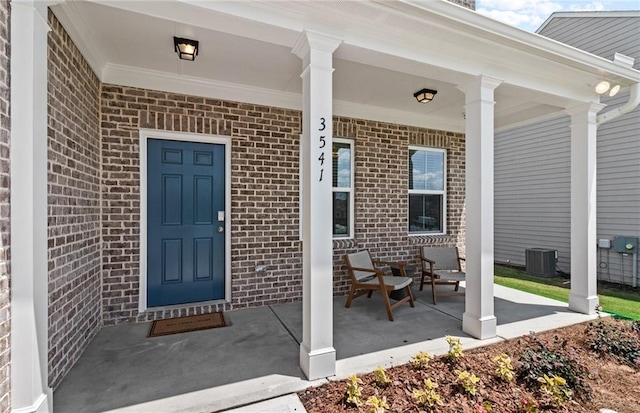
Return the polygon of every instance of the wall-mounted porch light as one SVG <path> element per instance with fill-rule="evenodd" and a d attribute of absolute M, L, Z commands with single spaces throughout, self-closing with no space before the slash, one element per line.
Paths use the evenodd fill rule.
<path fill-rule="evenodd" d="M 437 90 L 426 89 L 422 89 L 419 91 L 414 93 L 414 96 L 418 102 L 425 104 L 428 103 L 433 100 L 435 95 L 437 94 Z"/>
<path fill-rule="evenodd" d="M 199 43 L 197 40 L 193 40 L 189 39 L 176 37 L 174 35 L 174 48 L 180 59 L 185 60 L 194 61 L 196 56 L 198 55 L 198 47 Z"/>
<path fill-rule="evenodd" d="M 596 85 L 595 89 L 596 93 L 601 94 L 605 94 L 603 93 L 609 92 L 609 96 L 612 97 L 614 96 L 620 91 L 621 87 L 620 85 L 616 85 L 612 87 L 608 81 L 601 81 Z"/>
<path fill-rule="evenodd" d="M 600 94 L 604 94 L 605 93 L 609 90 L 610 86 L 610 83 L 607 81 L 602 81 L 598 83 L 595 88 L 596 93 Z"/>
<path fill-rule="evenodd" d="M 614 88 L 613 86 L 609 92 L 609 96 L 612 97 L 616 95 L 620 90 L 621 86 L 619 85 L 615 85 Z"/>

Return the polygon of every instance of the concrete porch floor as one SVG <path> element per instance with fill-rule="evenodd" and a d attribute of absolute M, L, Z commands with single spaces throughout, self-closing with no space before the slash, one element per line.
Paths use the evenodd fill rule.
<path fill-rule="evenodd" d="M 102 329 L 54 393 L 54 409 L 55 413 L 106 412 L 214 412 L 245 405 L 302 390 L 308 386 L 321 384 L 326 380 L 306 381 L 298 366 L 299 346 L 302 334 L 302 307 L 301 302 L 260 308 L 252 308 L 226 312 L 227 327 L 153 338 L 146 338 L 151 323 L 118 325 Z M 338 357 L 336 379 L 372 370 L 379 366 L 387 367 L 408 362 L 419 350 L 438 355 L 448 351 L 445 335 L 461 337 L 465 349 L 486 345 L 524 335 L 586 321 L 596 317 L 571 312 L 564 303 L 495 285 L 495 312 L 498 322 L 498 337 L 483 341 L 471 338 L 462 332 L 462 314 L 464 310 L 464 296 L 440 297 L 437 306 L 432 305 L 429 286 L 421 292 L 414 287 L 416 306 L 402 305 L 394 311 L 395 322 L 388 321 L 380 296 L 375 294 L 370 300 L 363 296 L 355 300 L 350 309 L 344 307 L 346 297 L 334 297 L 334 345 Z M 270 411 L 290 411 L 284 407 Z"/>

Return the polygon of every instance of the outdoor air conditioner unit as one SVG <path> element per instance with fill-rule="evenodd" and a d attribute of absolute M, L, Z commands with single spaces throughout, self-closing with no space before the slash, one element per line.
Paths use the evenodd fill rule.
<path fill-rule="evenodd" d="M 526 272 L 531 274 L 550 277 L 554 276 L 556 273 L 556 258 L 557 250 L 550 250 L 542 248 L 525 249 Z"/>

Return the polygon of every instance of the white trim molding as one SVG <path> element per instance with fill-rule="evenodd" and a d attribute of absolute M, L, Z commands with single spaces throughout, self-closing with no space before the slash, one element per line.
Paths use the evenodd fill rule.
<path fill-rule="evenodd" d="M 147 184 L 147 139 L 158 139 L 191 142 L 221 144 L 225 146 L 225 219 L 224 223 L 225 231 L 225 300 L 218 300 L 206 303 L 226 303 L 231 302 L 231 139 L 228 137 L 190 133 L 165 131 L 149 129 L 140 129 L 139 133 L 140 139 L 140 258 L 139 301 L 138 309 L 141 314 L 149 309 L 154 310 L 177 307 L 181 308 L 189 304 L 182 304 L 178 306 L 148 308 L 147 303 Z"/>
<path fill-rule="evenodd" d="M 250 103 L 269 106 L 300 110 L 301 106 L 301 94 L 286 92 L 264 88 L 183 75 L 177 76 L 171 73 L 109 63 L 104 68 L 102 72 L 102 79 L 104 83 L 163 91 L 210 98 Z"/>
<path fill-rule="evenodd" d="M 103 67 L 101 79 L 104 83 L 141 88 L 218 99 L 297 110 L 302 110 L 302 95 L 298 93 L 288 92 L 203 78 L 186 76 L 177 76 L 171 73 L 108 63 Z M 388 108 L 339 100 L 333 100 L 333 115 L 387 122 L 412 126 L 456 132 L 464 132 L 464 121 L 446 121 L 438 117 Z"/>
<path fill-rule="evenodd" d="M 334 137 L 333 143 L 336 143 L 349 145 L 350 161 L 350 181 L 348 187 L 342 187 L 332 186 L 332 194 L 333 196 L 336 192 L 349 194 L 348 213 L 348 234 L 344 236 L 337 236 L 333 233 L 333 240 L 343 240 L 354 239 L 355 233 L 354 229 L 355 227 L 355 193 L 354 189 L 355 175 L 355 140 L 351 138 L 346 138 Z M 332 154 L 333 162 L 337 162 L 338 157 L 333 157 L 333 152 Z M 338 173 L 339 171 L 337 167 L 332 169 Z M 332 221 L 332 228 L 334 232 L 336 232 Z M 335 210 L 331 212 L 335 215 Z"/>
<path fill-rule="evenodd" d="M 108 61 L 101 52 L 101 50 L 94 38 L 94 34 L 83 18 L 76 1 L 69 1 L 63 0 L 56 3 L 56 16 L 67 32 L 73 39 L 74 43 L 93 70 L 99 77 Z M 53 7 L 53 4 L 48 5 Z"/>
<path fill-rule="evenodd" d="M 409 189 L 407 191 L 407 196 L 409 203 L 407 213 L 407 232 L 408 236 L 435 236 L 447 234 L 447 222 L 448 218 L 447 207 L 447 202 L 449 186 L 447 184 L 447 180 L 448 156 L 447 152 L 448 148 L 440 148 L 428 146 L 413 145 L 409 145 L 407 151 L 407 158 L 409 158 L 411 150 L 427 152 L 431 152 L 442 153 L 444 158 L 443 167 L 443 190 Z M 441 218 L 441 224 L 442 230 L 437 232 L 419 231 L 410 232 L 410 197 L 412 194 L 423 195 L 442 195 Z M 410 188 L 409 175 L 407 170 L 407 188 Z M 407 165 L 412 165 L 409 161 Z"/>
<path fill-rule="evenodd" d="M 11 405 L 14 412 L 49 412 L 53 410 L 52 390 L 48 385 L 48 329 L 47 198 L 47 131 L 48 111 L 47 87 L 48 35 L 47 10 L 46 2 L 18 0 L 12 2 L 11 13 L 11 108 L 12 116 L 10 165 L 11 187 L 11 267 L 12 271 L 11 288 Z"/>
<path fill-rule="evenodd" d="M 30 406 L 22 407 L 17 409 L 13 409 L 11 413 L 47 413 L 51 411 L 48 407 L 48 402 L 52 398 L 43 393 L 37 397 L 34 403 Z"/>

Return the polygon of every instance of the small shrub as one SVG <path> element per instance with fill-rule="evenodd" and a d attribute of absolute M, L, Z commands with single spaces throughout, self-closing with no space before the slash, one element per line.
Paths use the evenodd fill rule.
<path fill-rule="evenodd" d="M 381 400 L 375 395 L 368 398 L 365 405 L 370 406 L 369 413 L 385 413 L 389 406 L 386 401 L 386 397 L 384 395 Z"/>
<path fill-rule="evenodd" d="M 460 358 L 464 357 L 460 338 L 455 338 L 451 336 L 444 337 L 449 345 L 449 350 L 445 357 L 451 362 L 454 363 L 458 362 Z"/>
<path fill-rule="evenodd" d="M 536 400 L 526 398 L 521 400 L 521 407 L 520 411 L 523 413 L 539 413 L 539 409 L 540 405 L 539 404 Z"/>
<path fill-rule="evenodd" d="M 480 404 L 476 404 L 474 407 L 474 412 L 477 413 L 491 413 L 493 412 L 492 405 L 490 402 L 484 402 Z"/>
<path fill-rule="evenodd" d="M 638 369 L 640 365 L 640 327 L 636 327 L 636 323 L 620 321 L 614 322 L 608 322 L 602 319 L 587 326 L 587 332 L 590 338 L 589 343 L 589 347 L 593 350 L 601 354 L 608 355 L 622 363 Z"/>
<path fill-rule="evenodd" d="M 467 393 L 475 396 L 477 391 L 477 385 L 480 381 L 480 378 L 471 373 L 464 371 L 455 370 L 454 372 L 457 376 L 457 380 L 466 392 Z"/>
<path fill-rule="evenodd" d="M 373 373 L 374 380 L 376 384 L 380 387 L 385 387 L 392 383 L 391 379 L 387 376 L 385 369 L 382 367 L 378 367 Z"/>
<path fill-rule="evenodd" d="M 560 406 L 564 403 L 564 401 L 571 398 L 572 393 L 567 387 L 567 383 L 564 378 L 552 375 L 551 377 L 544 375 L 543 377 L 539 377 L 537 380 L 541 385 L 542 390 L 551 395 L 555 400 L 557 405 Z"/>
<path fill-rule="evenodd" d="M 432 356 L 425 352 L 422 352 L 422 351 L 413 356 L 411 360 L 413 366 L 418 369 L 425 369 L 432 357 Z"/>
<path fill-rule="evenodd" d="M 513 381 L 515 377 L 513 367 L 511 363 L 511 359 L 508 355 L 504 353 L 494 357 L 492 360 L 496 367 L 495 371 L 495 375 L 499 378 L 504 381 L 509 382 Z"/>
<path fill-rule="evenodd" d="M 433 382 L 429 379 L 425 379 L 425 389 L 413 389 L 413 396 L 417 401 L 420 405 L 426 406 L 431 408 L 437 405 L 443 405 L 440 395 L 437 394 L 435 390 L 438 386 L 436 382 Z"/>
<path fill-rule="evenodd" d="M 347 404 L 352 406 L 359 407 L 362 405 L 360 384 L 363 382 L 355 375 L 351 375 L 348 379 L 346 392 L 345 395 L 345 400 Z"/>
<path fill-rule="evenodd" d="M 561 341 L 556 337 L 552 340 L 542 340 L 531 334 L 528 338 L 532 347 L 523 352 L 518 361 L 517 375 L 518 379 L 526 384 L 531 389 L 537 388 L 538 384 L 538 377 L 544 377 L 544 375 L 562 377 L 566 381 L 568 388 L 572 390 L 578 397 L 588 399 L 590 392 L 589 388 L 585 384 L 583 378 L 588 376 L 588 372 L 570 356 L 570 352 L 565 347 L 565 343 Z"/>

